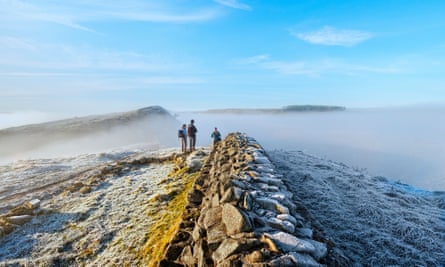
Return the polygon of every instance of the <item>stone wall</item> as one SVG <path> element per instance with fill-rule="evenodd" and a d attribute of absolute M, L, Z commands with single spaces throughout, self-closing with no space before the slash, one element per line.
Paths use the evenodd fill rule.
<path fill-rule="evenodd" d="M 328 247 L 325 242 L 315 240 L 310 225 L 299 212 L 292 200 L 293 195 L 282 181 L 282 177 L 275 172 L 273 166 L 262 147 L 252 138 L 239 133 L 229 135 L 213 149 L 188 195 L 188 202 L 179 230 L 170 242 L 160 266 L 326 266 L 328 257 Z"/>

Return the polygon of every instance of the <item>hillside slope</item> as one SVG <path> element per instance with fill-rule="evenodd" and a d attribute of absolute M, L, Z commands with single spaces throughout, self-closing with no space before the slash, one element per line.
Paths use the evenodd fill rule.
<path fill-rule="evenodd" d="M 87 153 L 106 150 L 112 148 L 126 146 L 139 143 L 150 143 L 158 147 L 167 146 L 172 143 L 177 122 L 175 118 L 167 111 L 163 108 L 158 106 L 152 106 L 128 112 L 116 113 L 75 118 L 43 123 L 9 128 L 0 130 L 0 147 L 2 147 L 0 154 L 0 159 L 11 157 L 17 159 L 22 159 L 34 155 L 41 157 L 45 157 L 64 156 L 72 154 Z M 172 132 L 171 136 L 164 133 L 168 131 Z"/>

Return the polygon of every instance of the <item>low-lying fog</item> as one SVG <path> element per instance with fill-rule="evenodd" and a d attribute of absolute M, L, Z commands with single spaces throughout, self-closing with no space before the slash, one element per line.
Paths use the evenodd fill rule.
<path fill-rule="evenodd" d="M 383 176 L 424 189 L 445 191 L 445 124 L 442 120 L 445 116 L 445 108 L 373 109 L 351 109 L 340 112 L 328 112 L 294 113 L 283 115 L 273 115 L 269 114 L 251 115 L 229 114 L 224 115 L 208 114 L 182 114 L 177 118 L 182 122 L 187 122 L 193 117 L 199 130 L 198 145 L 206 145 L 210 143 L 210 133 L 216 125 L 224 135 L 234 131 L 245 132 L 256 139 L 268 150 L 274 149 L 301 150 L 307 153 L 343 163 L 362 169 L 367 169 L 370 174 Z"/>
<path fill-rule="evenodd" d="M 244 132 L 255 138 L 267 149 L 301 150 L 307 153 L 363 169 L 367 169 L 370 174 L 383 176 L 424 189 L 445 191 L 445 124 L 442 120 L 445 116 L 445 107 L 431 108 L 379 109 L 352 109 L 336 112 L 312 112 L 281 114 L 277 115 L 267 114 L 250 115 L 228 114 L 180 113 L 176 119 L 171 118 L 160 121 L 152 120 L 139 122 L 83 136 L 70 135 L 40 136 L 15 136 L 13 141 L 0 136 L 0 164 L 5 164 L 13 160 L 32 158 L 73 156 L 81 153 L 106 152 L 112 149 L 133 148 L 142 146 L 154 149 L 179 146 L 177 130 L 182 123 L 188 123 L 193 117 L 198 128 L 197 146 L 206 146 L 211 143 L 210 134 L 216 125 L 224 135 L 230 132 Z"/>
<path fill-rule="evenodd" d="M 19 160 L 41 158 L 52 158 L 76 156 L 80 154 L 107 152 L 113 150 L 140 149 L 157 150 L 161 148 L 172 147 L 176 145 L 176 122 L 174 118 L 170 117 L 163 117 L 151 116 L 151 117 L 129 123 L 123 123 L 120 125 L 111 125 L 108 127 L 101 125 L 97 127 L 94 125 L 89 127 L 90 129 L 85 129 L 81 122 L 74 124 L 70 124 L 65 128 L 54 131 L 46 129 L 42 131 L 43 126 L 39 126 L 35 131 L 26 129 L 19 132 L 13 136 L 0 133 L 0 164 L 7 164 L 14 161 Z M 165 133 L 172 133 L 170 136 Z"/>

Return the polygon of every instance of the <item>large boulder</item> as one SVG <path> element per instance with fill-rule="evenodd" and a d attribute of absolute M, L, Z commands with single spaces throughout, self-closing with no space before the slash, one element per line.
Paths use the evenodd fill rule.
<path fill-rule="evenodd" d="M 311 254 L 314 258 L 318 260 L 323 257 L 327 255 L 327 248 L 325 244 L 312 240 L 298 238 L 295 236 L 288 233 L 282 232 L 277 232 L 272 234 L 267 234 L 277 245 L 281 251 L 286 252 L 295 252 L 306 253 Z"/>
<path fill-rule="evenodd" d="M 231 204 L 227 203 L 223 205 L 222 212 L 222 220 L 226 228 L 228 235 L 232 235 L 243 232 L 247 232 L 252 231 L 252 224 L 249 217 L 243 212 L 239 209 Z"/>
<path fill-rule="evenodd" d="M 244 252 L 248 251 L 252 249 L 257 248 L 261 245 L 261 242 L 256 238 L 244 238 L 238 239 L 226 238 L 212 255 L 212 259 L 217 263 L 222 261 L 235 253 L 243 251 Z"/>
<path fill-rule="evenodd" d="M 262 208 L 273 211 L 279 213 L 285 214 L 289 214 L 289 209 L 277 201 L 277 200 L 265 197 L 259 197 L 254 200 L 262 207 Z"/>
<path fill-rule="evenodd" d="M 228 257 L 233 254 L 240 248 L 242 244 L 239 240 L 232 239 L 228 238 L 230 239 L 225 239 L 218 248 L 212 255 L 212 259 L 217 263 L 222 261 Z"/>

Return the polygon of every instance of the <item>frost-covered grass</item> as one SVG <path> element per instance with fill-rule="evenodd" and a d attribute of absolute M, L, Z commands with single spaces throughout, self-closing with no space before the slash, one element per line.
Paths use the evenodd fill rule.
<path fill-rule="evenodd" d="M 299 199 L 297 204 L 304 206 L 315 219 L 315 224 L 332 239 L 339 248 L 351 259 L 355 266 L 445 266 L 445 192 L 432 192 L 422 191 L 403 184 L 392 182 L 382 177 L 373 177 L 361 170 L 357 170 L 342 164 L 337 163 L 311 156 L 299 151 L 280 151 L 268 152 L 277 169 L 281 171 L 290 189 Z"/>
<path fill-rule="evenodd" d="M 0 266 L 110 266 L 139 265 L 138 251 L 146 242 L 146 232 L 156 221 L 156 217 L 152 216 L 160 211 L 160 206 L 151 205 L 150 199 L 157 194 L 166 194 L 164 188 L 169 182 L 159 183 L 164 180 L 173 167 L 173 162 L 138 164 L 128 164 L 134 159 L 170 155 L 173 151 L 168 150 L 155 152 L 131 153 L 122 171 L 108 173 L 100 177 L 100 182 L 94 186 L 90 192 L 84 194 L 78 191 L 72 192 L 62 189 L 67 184 L 59 184 L 58 193 L 49 194 L 47 198 L 42 201 L 39 214 L 30 221 L 4 237 L 0 237 Z M 47 162 L 48 168 L 40 166 L 39 161 L 23 162 L 27 166 L 27 171 L 38 175 L 29 177 L 33 179 L 44 178 L 46 174 L 56 174 L 62 178 L 68 176 L 73 180 L 77 180 L 83 177 L 76 176 L 72 167 L 60 168 L 56 166 L 50 168 L 50 163 L 63 162 L 67 166 L 84 166 L 94 170 L 119 166 L 124 154 L 117 154 L 81 156 L 70 159 L 55 159 Z M 13 178 L 15 170 L 11 169 L 8 177 Z M 17 177 L 21 174 L 20 170 L 16 173 Z M 32 192 L 32 186 L 26 187 Z"/>
<path fill-rule="evenodd" d="M 124 158 L 142 152 L 126 150 L 126 151 L 92 154 L 84 154 L 71 157 L 50 158 L 16 161 L 6 165 L 0 165 L 0 213 L 4 212 L 8 209 L 21 203 L 25 200 L 29 200 L 33 198 L 46 199 L 71 182 L 74 177 L 88 176 L 97 171 L 101 166 Z"/>

